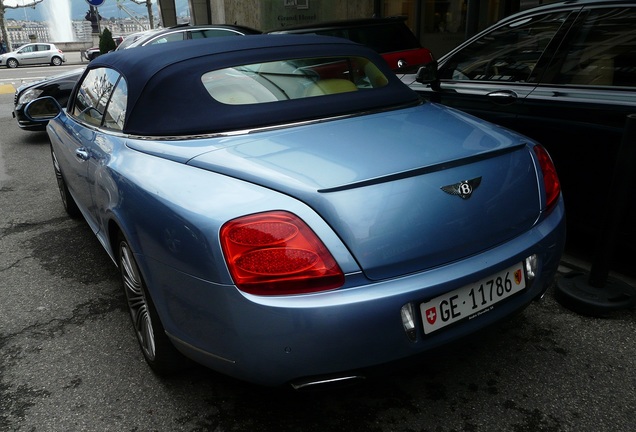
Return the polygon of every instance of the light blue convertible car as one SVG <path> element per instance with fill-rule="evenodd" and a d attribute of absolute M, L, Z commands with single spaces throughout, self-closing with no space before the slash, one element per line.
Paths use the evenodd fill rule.
<path fill-rule="evenodd" d="M 34 119 L 47 121 L 55 171 L 65 208 L 70 215 L 84 217 L 120 270 L 134 328 L 147 363 L 158 373 L 171 373 L 191 360 L 240 379 L 271 386 L 291 383 L 295 388 L 358 378 L 368 368 L 426 352 L 505 319 L 543 295 L 553 281 L 564 243 L 565 215 L 558 177 L 547 151 L 527 138 L 454 110 L 423 101 L 396 77 L 377 53 L 343 39 L 314 36 L 266 35 L 168 44 L 107 54 L 90 63 L 75 88 L 65 112 L 49 97 L 32 101 L 26 112 Z"/>

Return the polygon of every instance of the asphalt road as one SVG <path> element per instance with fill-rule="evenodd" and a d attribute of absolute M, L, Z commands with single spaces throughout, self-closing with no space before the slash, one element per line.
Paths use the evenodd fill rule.
<path fill-rule="evenodd" d="M 566 432 L 632 432 L 636 424 L 636 310 L 623 310 L 603 319 L 581 316 L 558 305 L 551 289 L 545 298 L 509 321 L 442 352 L 369 379 L 359 386 L 307 393 L 261 388 L 227 378 L 200 367 L 169 379 L 156 378 L 141 358 L 126 311 L 116 269 L 84 222 L 66 218 L 55 183 L 46 134 L 20 131 L 11 115 L 12 93 L 0 94 L 0 431 L 336 431 L 359 432 L 394 431 L 448 432 L 455 431 Z"/>

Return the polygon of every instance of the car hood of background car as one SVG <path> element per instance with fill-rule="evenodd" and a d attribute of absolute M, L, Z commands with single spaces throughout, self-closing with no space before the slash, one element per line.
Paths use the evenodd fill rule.
<path fill-rule="evenodd" d="M 242 37 L 223 37 L 148 46 L 106 54 L 91 62 L 87 68 L 110 67 L 119 71 L 128 83 L 128 100 L 123 133 L 146 136 L 178 136 L 214 133 L 253 128 L 309 119 L 321 118 L 417 103 L 420 97 L 400 81 L 380 56 L 370 49 L 341 38 L 307 35 L 251 35 Z M 272 104 L 228 105 L 214 100 L 204 88 L 201 77 L 206 72 L 235 66 L 286 59 L 309 57 L 359 56 L 372 60 L 388 79 L 388 85 L 368 91 L 333 95 L 322 98 L 318 104 L 314 98 L 308 98 L 276 102 L 274 108 Z"/>
<path fill-rule="evenodd" d="M 59 81 L 66 80 L 76 81 L 82 74 L 85 68 L 81 67 L 54 75 L 45 78 L 37 81 L 24 84 L 17 88 L 17 92 L 19 93 L 28 88 L 34 87 L 42 85 L 48 85 Z"/>
<path fill-rule="evenodd" d="M 541 215 L 537 175 L 528 140 L 515 134 L 450 109 L 432 104 L 425 104 L 410 108 L 239 136 L 186 141 L 154 141 L 130 140 L 128 145 L 136 150 L 185 163 L 183 156 L 191 157 L 187 164 L 236 178 L 293 196 L 313 208 L 336 232 L 356 258 L 367 277 L 377 280 L 414 272 L 441 265 L 495 246 L 528 230 Z M 474 179 L 481 179 L 469 199 L 446 193 L 441 188 Z"/>

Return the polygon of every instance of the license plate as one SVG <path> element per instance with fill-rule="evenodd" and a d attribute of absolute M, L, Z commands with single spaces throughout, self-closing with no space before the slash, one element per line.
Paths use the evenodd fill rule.
<path fill-rule="evenodd" d="M 471 319 L 493 309 L 496 303 L 522 290 L 526 287 L 525 277 L 522 262 L 496 274 L 437 297 L 420 305 L 425 333 L 429 334 L 463 319 Z"/>

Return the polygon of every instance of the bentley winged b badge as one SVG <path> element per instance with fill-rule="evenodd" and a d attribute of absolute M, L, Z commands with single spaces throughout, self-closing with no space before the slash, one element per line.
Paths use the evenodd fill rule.
<path fill-rule="evenodd" d="M 466 180 L 450 185 L 442 186 L 441 189 L 445 192 L 451 195 L 455 195 L 460 197 L 463 199 L 469 199 L 475 189 L 480 185 L 482 177 L 478 177 L 471 180 Z"/>

